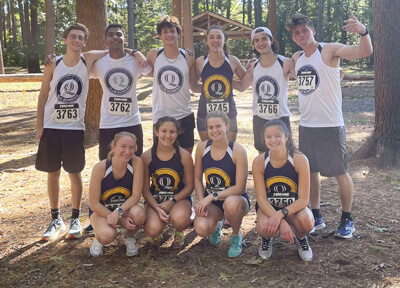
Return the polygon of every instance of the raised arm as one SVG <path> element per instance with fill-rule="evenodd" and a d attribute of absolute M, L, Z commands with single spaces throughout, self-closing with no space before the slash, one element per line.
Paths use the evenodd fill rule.
<path fill-rule="evenodd" d="M 239 78 L 239 79 L 243 79 L 243 78 L 245 75 L 246 71 L 245 69 L 237 57 L 232 55 L 229 55 L 229 58 L 231 62 L 231 66 L 233 71 Z"/>
<path fill-rule="evenodd" d="M 193 54 L 186 53 L 186 57 L 189 70 L 189 85 L 192 92 L 197 93 L 201 93 L 202 86 L 198 81 L 199 77 L 197 76 L 196 67 L 196 62 L 195 58 Z"/>
<path fill-rule="evenodd" d="M 157 57 L 157 54 L 158 50 L 156 49 L 151 49 L 148 53 L 146 57 L 147 59 L 148 64 L 153 67 L 155 66 L 155 62 Z M 154 68 L 151 72 L 146 75 L 146 76 L 150 77 L 154 77 Z"/>
<path fill-rule="evenodd" d="M 249 69 L 246 72 L 243 78 L 240 80 L 233 79 L 233 83 L 232 84 L 233 88 L 241 92 L 245 91 L 252 83 L 253 79 L 254 63 L 251 63 L 251 65 Z"/>
<path fill-rule="evenodd" d="M 87 52 L 82 53 L 86 61 L 87 70 L 90 71 L 91 68 L 95 61 L 96 61 L 108 54 L 110 52 L 107 50 L 91 50 Z"/>
<path fill-rule="evenodd" d="M 371 39 L 368 33 L 364 36 L 360 36 L 360 40 L 359 44 L 355 45 L 347 45 L 339 43 L 333 43 L 329 44 L 331 52 L 333 57 L 337 57 L 342 58 L 348 60 L 357 59 L 367 57 L 371 55 L 373 50 Z M 341 28 L 345 29 L 349 33 L 354 33 L 365 34 L 367 31 L 366 26 L 359 22 L 359 20 L 355 17 L 353 13 L 351 13 L 351 17 L 349 20 L 345 20 L 346 25 Z"/>

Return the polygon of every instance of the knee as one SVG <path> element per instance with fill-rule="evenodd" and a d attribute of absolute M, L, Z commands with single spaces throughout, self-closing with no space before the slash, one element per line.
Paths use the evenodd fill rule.
<path fill-rule="evenodd" d="M 164 228 L 165 227 L 159 224 L 161 223 L 155 223 L 152 221 L 146 221 L 144 227 L 145 234 L 150 237 L 155 237 L 159 235 L 163 232 Z M 152 222 L 154 223 L 151 223 Z"/>
<path fill-rule="evenodd" d="M 116 231 L 111 231 L 112 230 L 108 231 L 104 231 L 100 233 L 96 233 L 96 230 L 95 232 L 95 236 L 98 241 L 102 244 L 104 245 L 109 244 L 116 238 Z"/>
<path fill-rule="evenodd" d="M 298 217 L 297 221 L 297 225 L 296 229 L 300 231 L 297 232 L 302 232 L 307 233 L 311 231 L 314 227 L 314 219 L 309 217 L 308 217 L 307 213 L 306 215 L 298 215 L 301 217 Z"/>
<path fill-rule="evenodd" d="M 132 208 L 131 209 L 129 215 L 133 220 L 136 226 L 142 227 L 145 222 L 146 218 L 146 214 L 144 208 L 141 207 L 137 205 Z"/>
<path fill-rule="evenodd" d="M 200 218 L 205 218 L 203 217 L 196 216 L 196 217 L 194 220 L 194 228 L 197 234 L 202 237 L 206 237 L 210 235 L 211 234 L 209 226 L 206 220 Z"/>
<path fill-rule="evenodd" d="M 232 217 L 239 215 L 238 213 L 243 212 L 244 209 L 243 208 L 241 204 L 242 203 L 240 197 L 230 197 L 230 196 L 226 198 L 223 205 L 224 211 L 225 216 Z"/>
<path fill-rule="evenodd" d="M 178 211 L 174 211 L 174 212 L 171 216 L 170 220 L 172 225 L 176 228 L 185 228 L 189 226 L 190 224 L 190 214 L 189 214 L 185 211 L 180 210 Z"/>

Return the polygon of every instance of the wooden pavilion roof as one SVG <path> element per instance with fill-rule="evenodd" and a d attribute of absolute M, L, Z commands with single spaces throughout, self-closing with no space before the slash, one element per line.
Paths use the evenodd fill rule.
<path fill-rule="evenodd" d="M 211 26 L 221 26 L 227 34 L 229 39 L 239 39 L 250 38 L 251 33 L 254 28 L 243 24 L 239 22 L 235 21 L 209 11 L 204 11 L 202 13 L 192 17 L 193 33 L 193 40 L 199 40 L 204 39 L 207 31 Z"/>

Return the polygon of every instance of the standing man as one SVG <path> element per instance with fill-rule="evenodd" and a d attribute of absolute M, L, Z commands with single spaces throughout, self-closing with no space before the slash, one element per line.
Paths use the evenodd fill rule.
<path fill-rule="evenodd" d="M 48 241 L 57 238 L 60 232 L 64 231 L 66 227 L 60 214 L 59 205 L 59 193 L 60 189 L 59 180 L 62 166 L 69 175 L 71 183 L 72 205 L 72 214 L 67 237 L 71 239 L 80 238 L 82 233 L 79 217 L 82 193 L 82 182 L 80 173 L 85 165 L 84 133 L 85 127 L 84 120 L 88 87 L 88 72 L 92 66 L 93 62 L 105 55 L 108 51 L 92 51 L 88 53 L 80 53 L 88 38 L 89 33 L 86 27 L 79 22 L 68 27 L 63 34 L 63 40 L 66 46 L 66 54 L 56 57 L 56 61 L 45 66 L 42 83 L 37 106 L 37 137 L 40 141 L 35 166 L 37 170 L 48 172 L 47 186 L 51 209 L 52 221 L 42 236 L 42 241 Z"/>
<path fill-rule="evenodd" d="M 309 17 L 299 14 L 288 20 L 286 26 L 287 30 L 291 33 L 292 40 L 304 50 L 296 52 L 293 56 L 298 84 L 299 94 L 300 125 L 299 130 L 299 148 L 307 157 L 310 163 L 311 181 L 310 202 L 315 221 L 315 230 L 323 229 L 325 225 L 320 210 L 320 174 L 327 177 L 335 177 L 338 183 L 342 207 L 342 215 L 340 224 L 335 236 L 343 238 L 351 238 L 355 229 L 351 212 L 353 189 L 352 181 L 347 170 L 346 153 L 345 127 L 342 112 L 342 94 L 340 85 L 339 64 L 341 58 L 349 60 L 367 57 L 372 54 L 373 50 L 367 27 L 358 21 L 356 17 L 351 13 L 351 19 L 345 21 L 346 25 L 342 27 L 348 32 L 360 34 L 360 41 L 358 45 L 347 45 L 339 43 L 319 43 L 314 39 L 315 29 Z"/>
<path fill-rule="evenodd" d="M 194 114 L 191 109 L 190 103 L 189 76 L 191 81 L 191 89 L 193 89 L 193 84 L 197 82 L 195 71 L 195 56 L 178 47 L 178 41 L 182 31 L 179 22 L 177 18 L 164 15 L 159 20 L 157 24 L 157 33 L 163 44 L 162 48 L 151 49 L 147 55 L 147 60 L 154 69 L 153 77 L 152 116 L 154 125 L 161 117 L 168 116 L 173 117 L 179 121 L 180 129 L 178 139 L 179 146 L 191 153 L 194 145 L 194 131 L 195 125 Z"/>
<path fill-rule="evenodd" d="M 246 90 L 250 84 L 252 84 L 253 98 L 253 123 L 254 145 L 260 154 L 268 150 L 267 145 L 261 140 L 265 138 L 262 134 L 263 127 L 269 120 L 278 119 L 282 120 L 286 125 L 290 132 L 290 111 L 287 104 L 289 83 L 289 78 L 290 74 L 294 75 L 294 60 L 275 53 L 275 43 L 271 31 L 266 27 L 256 27 L 251 34 L 251 40 L 257 60 L 251 63 L 242 80 L 233 80 L 233 87 L 242 92 Z"/>
<path fill-rule="evenodd" d="M 110 144 L 116 134 L 123 131 L 133 133 L 137 139 L 137 146 L 136 155 L 141 156 L 143 149 L 143 133 L 140 114 L 137 101 L 136 89 L 137 81 L 142 74 L 146 74 L 151 71 L 152 67 L 148 65 L 144 56 L 138 51 L 134 50 L 133 53 L 137 59 L 126 53 L 124 49 L 124 44 L 126 43 L 125 32 L 121 24 L 109 24 L 105 31 L 105 41 L 110 53 L 100 59 L 94 64 L 90 74 L 91 77 L 99 79 L 102 87 L 103 93 L 101 105 L 101 112 L 99 138 L 99 160 L 106 159 L 110 149 Z M 142 69 L 139 63 L 145 63 L 146 67 Z"/>

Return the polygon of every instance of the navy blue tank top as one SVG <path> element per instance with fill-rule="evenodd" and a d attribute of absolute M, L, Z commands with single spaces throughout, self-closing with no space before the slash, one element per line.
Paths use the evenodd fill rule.
<path fill-rule="evenodd" d="M 155 198 L 158 203 L 160 203 L 168 200 L 178 193 L 183 189 L 185 185 L 184 180 L 184 168 L 181 161 L 180 157 L 175 152 L 170 160 L 164 161 L 160 160 L 155 154 L 155 159 L 151 159 L 149 166 L 149 172 L 151 180 L 150 192 Z"/>
<path fill-rule="evenodd" d="M 201 77 L 203 85 L 201 95 L 199 101 L 198 116 L 204 118 L 210 112 L 219 110 L 225 112 L 229 118 L 234 118 L 237 114 L 236 106 L 233 98 L 232 85 L 233 74 L 228 54 L 225 54 L 225 59 L 223 65 L 217 68 L 212 67 L 206 54 L 204 57 L 204 65 L 201 72 Z"/>
<path fill-rule="evenodd" d="M 104 177 L 101 183 L 101 190 L 100 203 L 110 210 L 113 211 L 124 203 L 132 194 L 133 177 L 133 173 L 132 160 L 128 162 L 125 174 L 121 179 L 117 180 L 114 177 L 112 171 L 112 161 L 106 159 L 106 168 Z"/>
<path fill-rule="evenodd" d="M 233 148 L 234 142 L 230 140 L 226 152 L 224 156 L 221 160 L 214 160 L 211 155 L 211 150 L 212 140 L 208 140 L 202 158 L 202 169 L 206 182 L 206 194 L 222 191 L 236 184 L 236 166 L 232 159 Z"/>
<path fill-rule="evenodd" d="M 295 169 L 294 164 L 293 156 L 295 151 L 289 150 L 288 158 L 286 162 L 282 167 L 278 168 L 274 168 L 271 164 L 269 155 L 270 151 L 265 153 L 265 165 L 264 178 L 266 187 L 267 195 L 268 200 L 274 208 L 279 209 L 287 206 L 291 204 L 298 199 L 298 174 Z"/>

